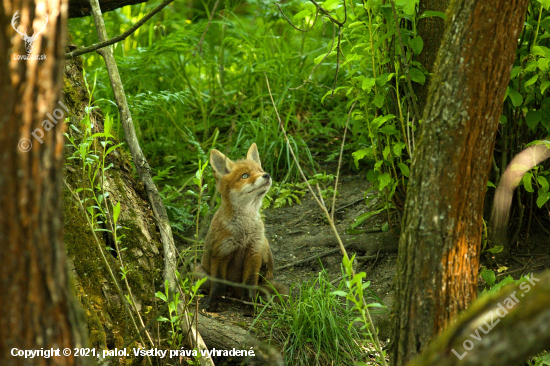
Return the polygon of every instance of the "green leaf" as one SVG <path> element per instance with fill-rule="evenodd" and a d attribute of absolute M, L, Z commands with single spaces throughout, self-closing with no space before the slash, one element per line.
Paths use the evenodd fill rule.
<path fill-rule="evenodd" d="M 495 184 L 488 180 L 486 186 L 489 187 L 496 188 Z"/>
<path fill-rule="evenodd" d="M 367 219 L 385 210 L 385 208 L 381 208 L 381 209 L 364 213 L 357 217 L 355 221 L 352 225 L 352 229 L 354 229 Z"/>
<path fill-rule="evenodd" d="M 336 296 L 345 297 L 347 296 L 347 293 L 343 291 L 335 291 L 331 292 L 331 294 Z"/>
<path fill-rule="evenodd" d="M 393 135 L 397 133 L 398 133 L 398 131 L 395 126 L 394 124 L 388 124 L 379 129 L 379 132 L 385 135 Z M 388 147 L 389 150 L 389 146 L 385 146 Z"/>
<path fill-rule="evenodd" d="M 391 184 L 392 180 L 392 179 L 389 173 L 384 173 L 378 176 L 379 185 L 378 189 L 381 190 L 390 184 Z"/>
<path fill-rule="evenodd" d="M 401 172 L 405 177 L 409 177 L 409 167 L 403 163 L 398 163 L 398 167 L 400 168 Z"/>
<path fill-rule="evenodd" d="M 362 85 L 362 89 L 367 91 L 369 94 L 372 88 L 375 84 L 376 83 L 376 79 L 374 78 L 365 78 L 363 81 Z"/>
<path fill-rule="evenodd" d="M 548 71 L 550 67 L 549 68 L 550 59 L 546 58 L 540 58 L 537 62 L 537 64 L 540 70 L 544 71 Z"/>
<path fill-rule="evenodd" d="M 155 294 L 157 298 L 159 298 L 165 301 L 167 301 L 167 298 L 165 294 L 159 291 L 160 292 L 158 292 Z"/>
<path fill-rule="evenodd" d="M 414 53 L 414 54 L 418 55 L 422 52 L 423 46 L 424 44 L 422 39 L 420 36 L 416 36 L 416 37 L 409 39 L 409 44 Z"/>
<path fill-rule="evenodd" d="M 368 149 L 363 149 L 353 152 L 352 154 L 356 168 L 359 169 L 358 164 L 359 160 L 363 159 L 364 157 L 368 157 L 372 158 L 373 156 L 373 152 L 371 148 L 366 148 Z"/>
<path fill-rule="evenodd" d="M 536 55 L 542 56 L 548 58 L 550 57 L 550 49 L 544 46 L 542 46 L 534 45 L 531 50 L 531 54 Z"/>
<path fill-rule="evenodd" d="M 521 106 L 523 102 L 523 98 L 521 94 L 516 90 L 512 88 L 508 88 L 508 95 L 510 98 L 514 106 L 517 107 Z"/>
<path fill-rule="evenodd" d="M 526 122 L 528 126 L 531 130 L 535 130 L 542 118 L 542 112 L 540 111 L 529 110 L 525 116 Z"/>
<path fill-rule="evenodd" d="M 378 176 L 378 172 L 373 169 L 370 169 L 367 173 L 367 180 L 372 183 L 374 183 L 376 180 Z"/>
<path fill-rule="evenodd" d="M 322 60 L 325 59 L 325 55 L 327 59 L 331 56 L 337 53 L 334 51 L 331 52 L 331 53 L 327 55 L 328 54 L 324 53 L 320 55 L 314 59 L 314 63 L 317 64 L 321 63 Z M 331 92 L 333 91 L 328 91 Z"/>
<path fill-rule="evenodd" d="M 503 246 L 502 245 L 498 245 L 492 248 L 487 250 L 488 251 L 494 254 L 496 254 L 502 252 L 503 248 Z"/>
<path fill-rule="evenodd" d="M 517 66 L 513 67 L 513 68 L 511 72 L 511 77 L 512 79 L 516 77 L 518 75 L 522 68 L 520 67 L 522 66 Z"/>
<path fill-rule="evenodd" d="M 393 146 L 393 150 L 394 154 L 396 157 L 400 157 L 402 153 L 402 151 L 406 146 L 407 145 L 403 142 L 398 142 Z"/>
<path fill-rule="evenodd" d="M 113 215 L 114 223 L 118 223 L 117 222 L 120 212 L 121 207 L 120 204 L 120 200 L 113 208 Z"/>
<path fill-rule="evenodd" d="M 533 193 L 534 191 L 533 187 L 532 186 L 532 178 L 533 174 L 531 172 L 527 172 L 523 177 L 523 179 L 522 179 L 524 187 L 527 192 Z"/>
<path fill-rule="evenodd" d="M 395 115 L 391 114 L 388 115 L 380 116 L 379 116 L 375 118 L 372 122 L 373 125 L 377 125 L 377 127 L 379 127 L 381 126 L 386 122 L 395 118 Z"/>
<path fill-rule="evenodd" d="M 419 83 L 422 85 L 425 83 L 426 79 L 426 78 L 423 72 L 416 68 L 412 68 L 409 70 L 409 74 L 412 81 Z"/>
<path fill-rule="evenodd" d="M 390 154 L 390 148 L 389 146 L 385 146 L 384 151 L 383 149 L 383 154 L 384 160 L 388 160 L 388 158 Z M 387 127 L 386 125 L 385 127 Z M 387 174 L 386 172 L 385 174 Z"/>
<path fill-rule="evenodd" d="M 446 19 L 445 13 L 444 12 L 434 11 L 426 11 L 416 19 L 418 20 L 429 17 L 439 17 L 443 19 Z"/>
<path fill-rule="evenodd" d="M 529 79 L 524 85 L 524 87 L 527 87 L 534 84 L 538 79 L 538 75 L 535 75 Z"/>
<path fill-rule="evenodd" d="M 545 10 L 549 10 L 550 6 L 550 0 L 537 0 L 542 6 Z"/>
<path fill-rule="evenodd" d="M 539 194 L 539 195 L 537 198 L 536 203 L 539 208 L 543 208 L 542 207 L 550 198 L 550 192 L 546 192 L 546 193 Z"/>
<path fill-rule="evenodd" d="M 545 90 L 550 86 L 550 81 L 547 80 L 547 81 L 542 82 L 540 86 L 541 94 L 544 94 Z"/>
<path fill-rule="evenodd" d="M 379 75 L 376 79 L 376 85 L 380 87 L 382 87 L 395 76 L 395 73 L 385 73 L 381 75 Z"/>
<path fill-rule="evenodd" d="M 496 277 L 494 271 L 490 270 L 491 269 L 484 268 L 481 272 L 481 276 L 485 281 L 487 283 L 491 286 L 493 286 L 494 285 L 496 281 Z"/>
<path fill-rule="evenodd" d="M 415 8 L 418 3 L 418 0 L 396 0 L 395 3 L 403 8 L 403 12 L 408 15 L 414 15 L 415 11 Z"/>
<path fill-rule="evenodd" d="M 376 107 L 381 108 L 383 107 L 384 103 L 385 100 L 383 95 L 379 93 L 380 94 L 376 94 L 376 95 L 373 100 L 373 101 L 376 106 Z"/>
<path fill-rule="evenodd" d="M 297 22 L 298 22 L 305 17 L 312 14 L 310 9 L 306 9 L 297 13 L 293 18 L 294 21 Z"/>
<path fill-rule="evenodd" d="M 538 176 L 537 179 L 537 181 L 541 187 L 542 191 L 544 192 L 548 192 L 549 188 L 549 184 L 547 180 L 544 176 Z"/>
<path fill-rule="evenodd" d="M 323 4 L 325 8 L 326 9 L 330 11 L 331 10 L 333 10 L 337 8 L 339 4 L 339 0 L 328 0 L 323 3 Z"/>

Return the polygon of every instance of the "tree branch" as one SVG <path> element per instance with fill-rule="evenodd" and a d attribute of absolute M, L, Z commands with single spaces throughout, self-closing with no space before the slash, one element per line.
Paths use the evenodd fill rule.
<path fill-rule="evenodd" d="M 123 40 L 133 33 L 140 27 L 148 20 L 157 13 L 174 0 L 164 0 L 161 4 L 154 9 L 142 18 L 130 28 L 126 31 L 120 35 L 105 41 L 100 42 L 90 46 L 81 48 L 68 53 L 65 56 L 66 59 L 70 59 L 83 54 L 88 53 L 113 44 L 119 42 Z"/>

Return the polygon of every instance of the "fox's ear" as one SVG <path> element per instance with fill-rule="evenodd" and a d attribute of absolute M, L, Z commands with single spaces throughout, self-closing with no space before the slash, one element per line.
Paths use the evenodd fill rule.
<path fill-rule="evenodd" d="M 249 149 L 247 155 L 247 159 L 251 160 L 255 162 L 261 167 L 261 163 L 257 147 L 256 143 L 253 143 Z"/>
<path fill-rule="evenodd" d="M 227 174 L 231 173 L 234 167 L 234 163 L 222 153 L 215 149 L 210 151 L 210 163 L 214 171 L 215 177 L 220 177 Z"/>

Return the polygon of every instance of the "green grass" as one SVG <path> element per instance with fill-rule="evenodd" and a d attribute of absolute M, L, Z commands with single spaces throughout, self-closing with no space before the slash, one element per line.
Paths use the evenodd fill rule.
<path fill-rule="evenodd" d="M 332 293 L 345 287 L 343 282 L 337 287 L 330 284 L 326 271 L 322 270 L 317 277 L 301 285 L 297 294 L 290 297 L 289 304 L 273 304 L 275 311 L 263 313 L 263 318 L 271 318 L 272 322 L 267 331 L 273 340 L 284 345 L 283 353 L 286 365 L 300 366 L 329 365 L 354 365 L 354 361 L 363 360 L 364 356 L 360 344 L 362 337 L 354 327 L 350 325 L 355 318 L 354 313 L 341 298 Z"/>

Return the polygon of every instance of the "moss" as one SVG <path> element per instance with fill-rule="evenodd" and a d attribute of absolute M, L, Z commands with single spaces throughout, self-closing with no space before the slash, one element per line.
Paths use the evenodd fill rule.
<path fill-rule="evenodd" d="M 103 249 L 106 245 L 102 231 L 96 231 L 99 248 L 94 235 L 93 228 L 89 227 L 85 214 L 80 210 L 70 191 L 65 187 L 63 192 L 65 223 L 64 239 L 68 256 L 72 262 L 76 281 L 75 285 L 79 300 L 86 313 L 86 320 L 89 332 L 90 346 L 99 349 L 124 348 L 125 342 L 133 338 L 136 332 L 124 304 L 126 300 L 120 298 L 102 255 L 102 250 L 124 294 L 128 293 L 124 283 L 121 279 L 118 259 Z M 162 272 L 163 264 L 160 240 L 146 202 L 131 174 L 132 166 L 130 155 L 121 148 L 119 154 L 112 154 L 107 157 L 107 164 L 112 163 L 114 167 L 108 171 L 107 176 L 111 184 L 109 188 L 111 195 L 121 201 L 125 211 L 118 224 L 126 228 L 118 231 L 119 236 L 123 235 L 120 248 L 127 248 L 121 253 L 123 262 L 129 271 L 127 277 L 128 282 L 136 301 L 141 307 L 141 313 L 145 323 L 155 314 L 151 310 L 154 306 L 154 285 L 162 284 Z M 66 64 L 64 84 L 65 104 L 69 107 L 71 119 L 76 122 L 85 116 L 84 110 L 89 98 L 82 76 L 82 68 L 76 62 L 70 61 Z M 72 160 L 67 160 L 68 164 L 64 170 L 64 178 L 73 190 L 83 187 L 81 168 L 78 164 L 71 166 Z M 117 365 L 135 365 L 142 364 L 142 359 L 131 356 L 118 359 Z M 99 110 L 95 109 L 93 113 L 94 124 L 98 129 L 103 124 L 103 118 Z M 146 238 L 139 225 L 145 225 L 153 239 Z M 79 143 L 80 136 L 71 129 L 67 131 Z M 143 224 L 137 222 L 145 217 Z M 69 152 L 66 148 L 65 153 L 67 159 Z"/>

